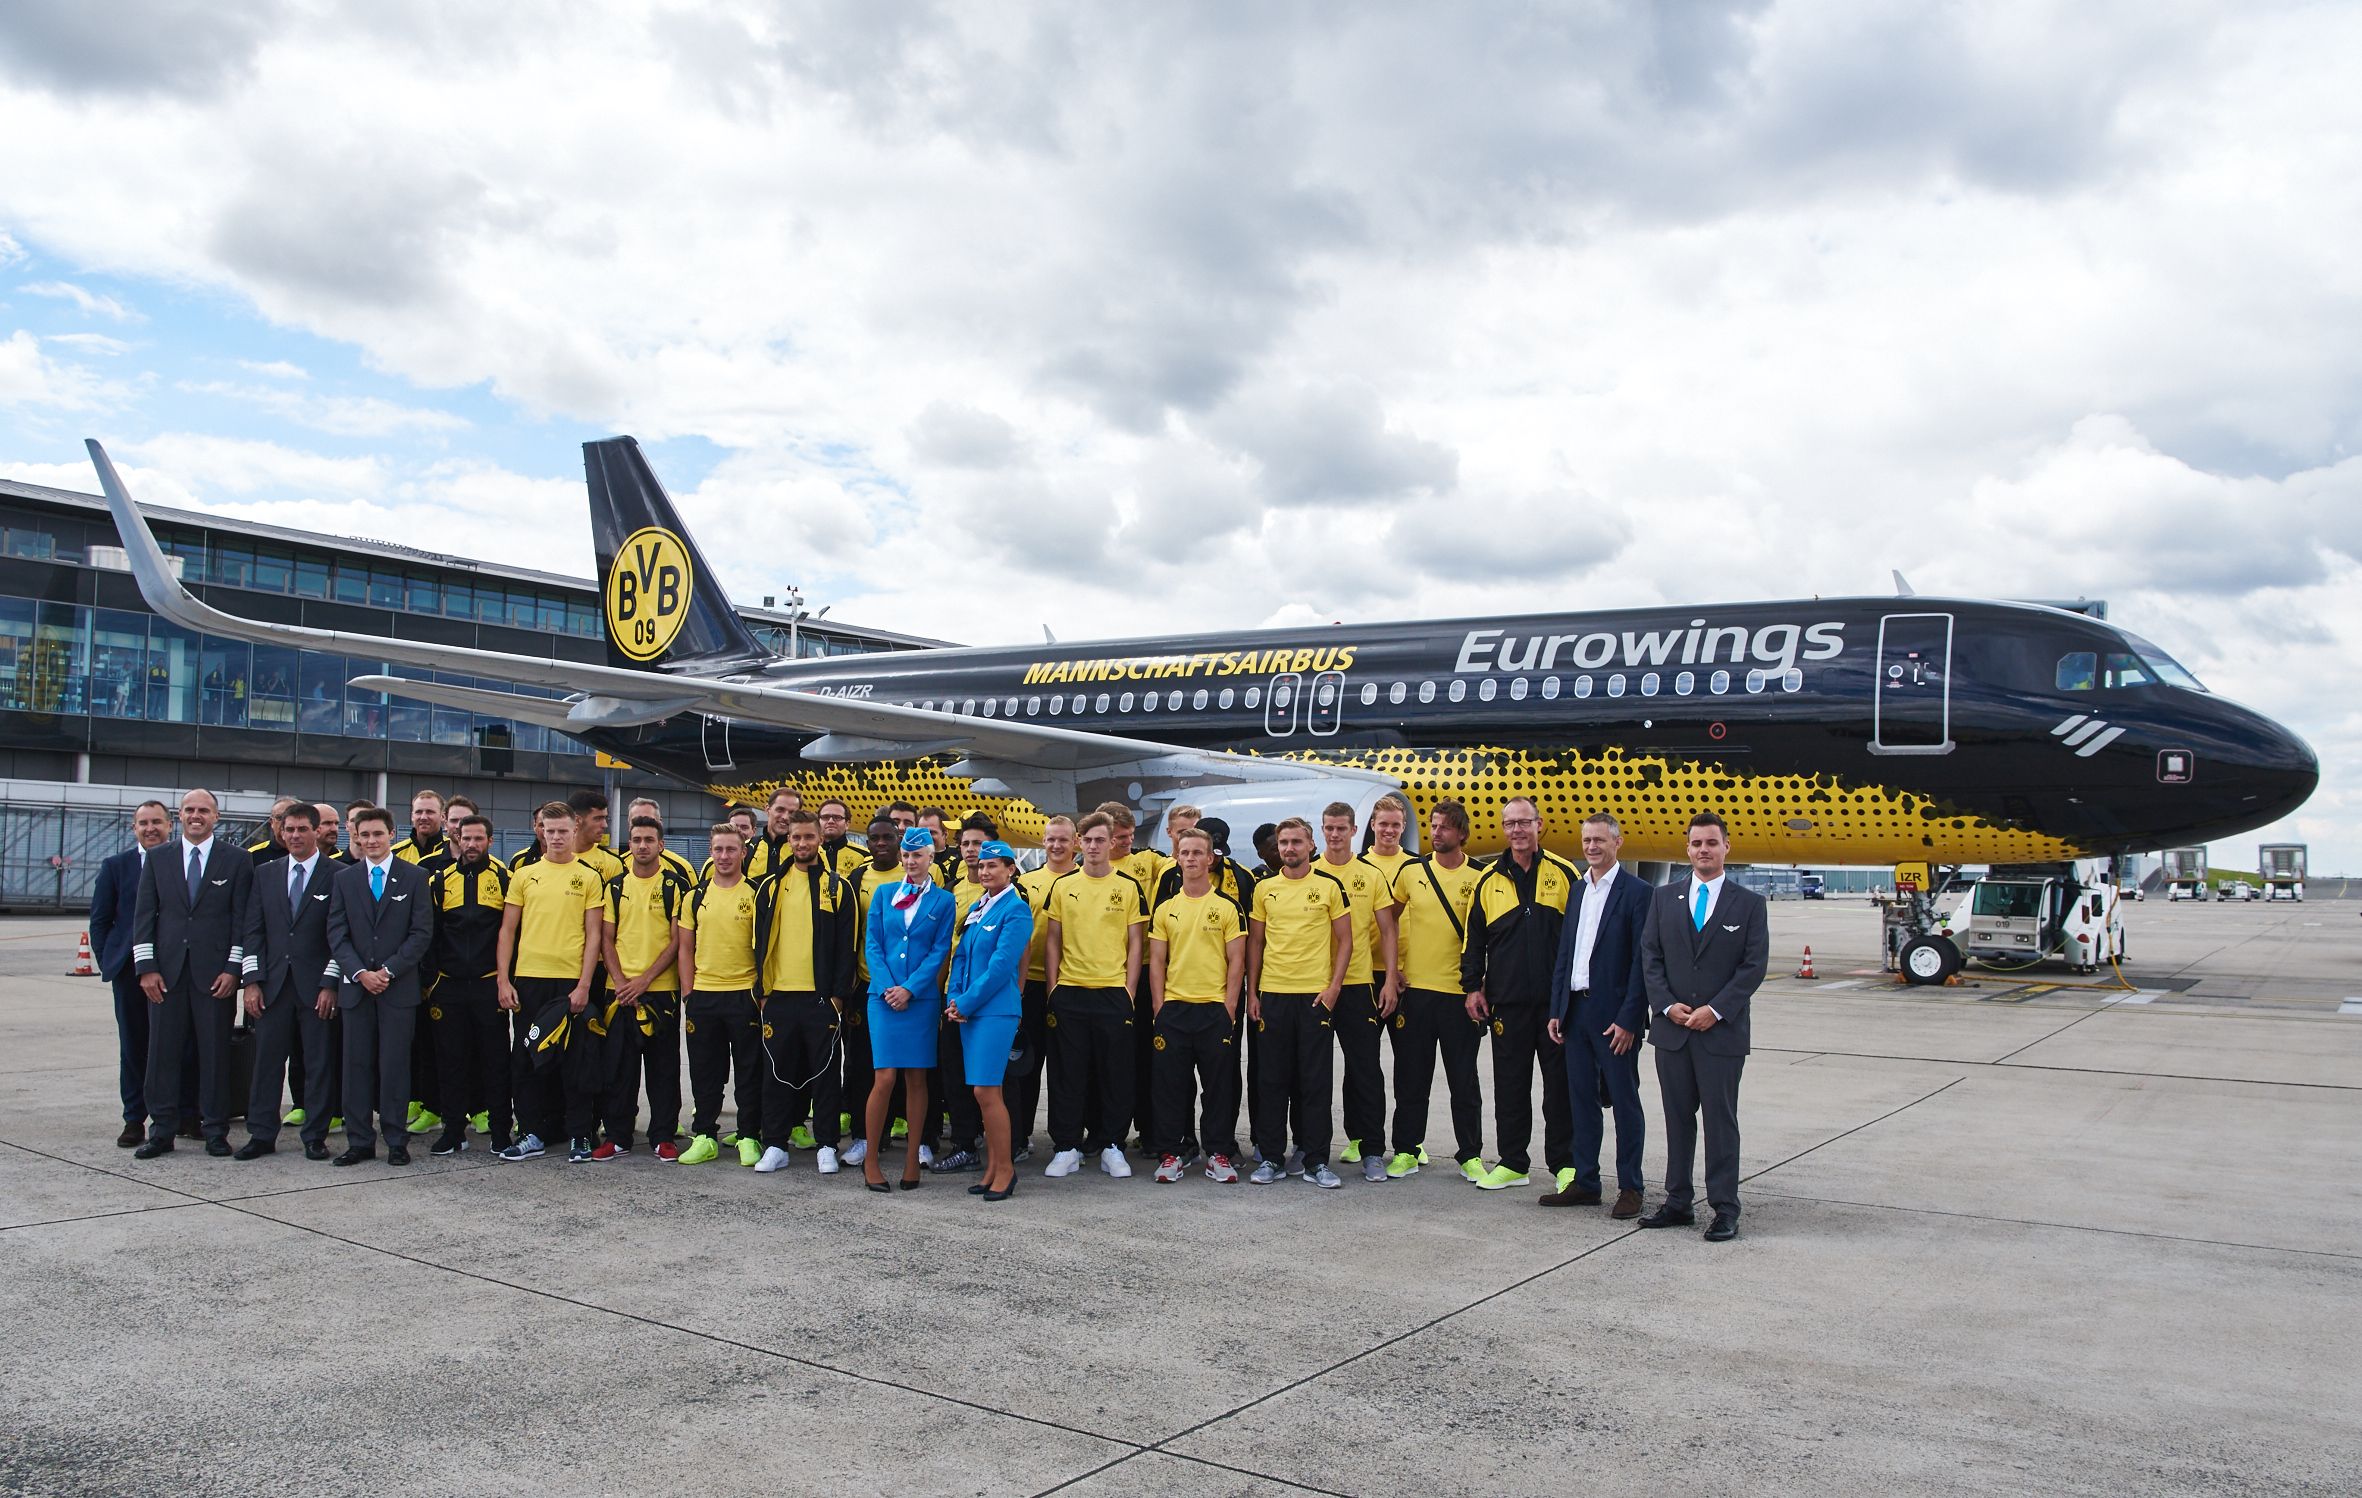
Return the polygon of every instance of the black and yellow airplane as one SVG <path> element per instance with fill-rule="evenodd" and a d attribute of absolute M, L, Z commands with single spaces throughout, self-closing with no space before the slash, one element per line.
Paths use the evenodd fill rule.
<path fill-rule="evenodd" d="M 1739 858 L 1759 863 L 2047 863 L 2208 842 L 2265 825 L 2303 804 L 2319 778 L 2315 754 L 2279 724 L 2212 694 L 2155 645 L 2080 612 L 2035 604 L 1921 597 L 1830 599 L 1199 634 L 1079 645 L 949 648 L 822 659 L 775 659 L 746 629 L 632 438 L 584 445 L 609 649 L 606 667 L 247 620 L 206 605 L 179 584 L 100 444 L 88 445 L 143 596 L 156 612 L 195 632 L 560 688 L 573 697 L 551 702 L 391 677 L 359 677 L 357 687 L 558 728 L 615 757 L 748 801 L 781 784 L 847 801 L 858 824 L 889 799 L 989 810 L 1013 838 L 1032 841 L 1046 815 L 1116 799 L 1148 813 L 1184 799 L 1244 829 L 1341 800 L 1363 813 L 1398 788 L 1424 816 L 1442 798 L 1460 799 L 1477 822 L 1476 852 L 1499 846 L 1498 810 L 1513 795 L 1538 801 L 1550 847 L 1574 853 L 1582 814 L 1604 808 L 1621 820 L 1629 859 L 1678 861 L 1693 812 L 1721 812 Z"/>

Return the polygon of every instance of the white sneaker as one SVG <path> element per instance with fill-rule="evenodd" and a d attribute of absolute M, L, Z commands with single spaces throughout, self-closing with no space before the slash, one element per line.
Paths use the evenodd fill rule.
<path fill-rule="evenodd" d="M 754 1168 L 759 1173 L 771 1173 L 785 1168 L 790 1162 L 791 1157 L 787 1150 L 777 1147 L 768 1147 Z"/>
<path fill-rule="evenodd" d="M 922 1167 L 932 1166 L 934 1162 L 934 1156 L 931 1145 L 922 1143 L 919 1147 L 919 1159 Z"/>
<path fill-rule="evenodd" d="M 1110 1145 L 1102 1151 L 1100 1158 L 1100 1167 L 1104 1173 L 1117 1178 L 1128 1178 L 1133 1174 L 1133 1170 L 1120 1147 Z"/>
<path fill-rule="evenodd" d="M 838 1158 L 844 1166 L 859 1167 L 866 1158 L 866 1139 L 856 1139 L 847 1147 Z"/>
<path fill-rule="evenodd" d="M 1043 1173 L 1046 1177 L 1059 1178 L 1070 1176 L 1078 1172 L 1083 1164 L 1080 1150 L 1069 1149 L 1056 1152 Z"/>
<path fill-rule="evenodd" d="M 821 1146 L 816 1153 L 816 1169 L 819 1174 L 833 1174 L 839 1171 L 839 1159 L 837 1151 L 833 1147 Z"/>

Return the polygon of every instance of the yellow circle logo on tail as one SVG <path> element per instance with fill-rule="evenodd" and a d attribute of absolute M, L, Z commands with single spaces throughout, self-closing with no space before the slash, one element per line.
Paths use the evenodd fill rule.
<path fill-rule="evenodd" d="M 636 661 L 652 660 L 669 648 L 688 619 L 696 581 L 686 545 L 678 535 L 659 527 L 644 527 L 626 538 L 618 549 L 607 576 L 604 599 L 605 618 L 611 642 L 627 657 Z"/>

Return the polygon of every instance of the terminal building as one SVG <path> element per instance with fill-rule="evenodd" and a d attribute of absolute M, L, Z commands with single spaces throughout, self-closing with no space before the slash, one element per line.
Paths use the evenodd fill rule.
<path fill-rule="evenodd" d="M 533 806 L 587 787 L 659 800 L 677 849 L 701 859 L 705 830 L 723 808 L 703 791 L 597 760 L 585 744 L 539 725 L 416 703 L 349 688 L 350 678 L 371 674 L 424 677 L 522 695 L 562 695 L 516 684 L 195 635 L 149 612 L 139 594 L 103 498 L 0 479 L 0 864 L 0 908 L 80 908 L 100 860 L 128 844 L 129 805 L 194 784 L 244 794 L 224 814 L 234 833 L 252 824 L 251 808 L 285 794 L 338 804 L 364 797 L 392 807 L 404 828 L 408 796 L 420 786 L 471 796 L 495 822 L 503 851 L 525 844 Z M 185 585 L 220 609 L 272 621 L 604 664 L 598 592 L 592 581 L 381 542 L 329 536 L 196 512 L 150 507 L 151 524 Z M 935 642 L 770 608 L 740 610 L 756 637 L 784 654 L 819 656 L 924 646 Z"/>

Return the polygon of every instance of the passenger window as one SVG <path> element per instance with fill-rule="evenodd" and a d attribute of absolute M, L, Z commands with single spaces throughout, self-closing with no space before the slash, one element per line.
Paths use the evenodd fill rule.
<path fill-rule="evenodd" d="M 1436 692 L 1435 683 L 1431 680 L 1425 680 L 1420 683 L 1418 691 L 1419 699 L 1423 704 L 1431 703 L 1435 700 Z"/>
<path fill-rule="evenodd" d="M 1405 683 L 1397 681 L 1388 686 L 1388 702 L 1393 705 L 1401 705 L 1405 702 L 1407 695 L 1407 689 Z"/>
<path fill-rule="evenodd" d="M 1376 683 L 1365 683 L 1361 690 L 1361 701 L 1363 706 L 1374 706 L 1377 700 L 1378 690 Z"/>
<path fill-rule="evenodd" d="M 1448 685 L 1448 695 L 1451 701 L 1455 703 L 1463 701 L 1466 695 L 1466 684 L 1463 679 L 1455 678 Z"/>
<path fill-rule="evenodd" d="M 2057 689 L 2069 691 L 2086 691 L 2094 688 L 2097 663 L 2095 652 L 2071 652 L 2061 656 L 2058 661 L 2055 680 Z"/>
<path fill-rule="evenodd" d="M 1251 686 L 1244 692 L 1243 703 L 1244 707 L 1251 710 L 1256 708 L 1260 705 L 1261 697 L 1261 688 L 1256 686 Z"/>
<path fill-rule="evenodd" d="M 1524 700 L 1528 694 L 1529 688 L 1528 680 L 1522 676 L 1512 680 L 1510 686 L 1510 696 L 1512 700 Z"/>
<path fill-rule="evenodd" d="M 1478 692 L 1480 700 L 1487 702 L 1493 701 L 1497 692 L 1497 687 L 1494 679 L 1487 677 L 1480 682 Z"/>
<path fill-rule="evenodd" d="M 1217 699 L 1218 708 L 1226 711 L 1231 709 L 1235 700 L 1234 690 L 1226 687 L 1221 690 Z"/>
<path fill-rule="evenodd" d="M 1724 670 L 1717 670 L 1712 675 L 1710 683 L 1710 691 L 1717 695 L 1726 694 L 1730 688 L 1731 678 L 1728 672 Z"/>
<path fill-rule="evenodd" d="M 1544 678 L 1542 683 L 1541 694 L 1545 699 L 1555 700 L 1560 694 L 1561 688 L 1559 679 L 1554 676 Z"/>
<path fill-rule="evenodd" d="M 1108 713 L 1110 706 L 1110 698 L 1108 694 L 1100 693 L 1096 700 L 1096 711 L 1101 714 Z"/>
<path fill-rule="evenodd" d="M 1136 694 L 1126 691 L 1119 700 L 1120 711 L 1131 712 L 1135 706 Z"/>

